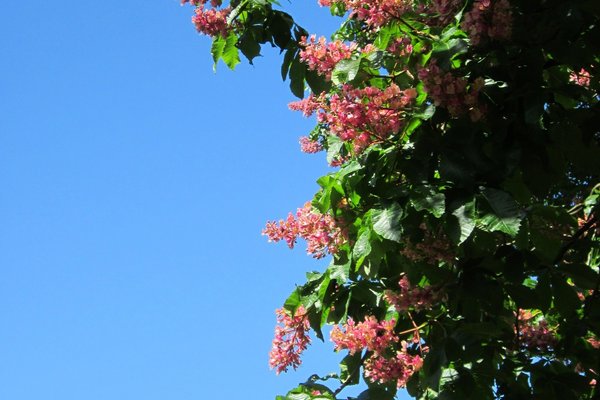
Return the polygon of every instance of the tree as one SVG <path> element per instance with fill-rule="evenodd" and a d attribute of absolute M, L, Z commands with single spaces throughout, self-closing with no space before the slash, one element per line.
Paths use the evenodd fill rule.
<path fill-rule="evenodd" d="M 199 31 L 213 37 L 212 56 L 234 69 L 242 53 L 251 63 L 265 44 L 279 48 L 283 55 L 282 75 L 299 100 L 289 107 L 317 117 L 317 126 L 300 144 L 305 152 L 323 151 L 335 171 L 317 180 L 321 188 L 312 200 L 282 221 L 268 223 L 263 233 L 272 241 L 284 241 L 292 248 L 299 237 L 308 243 L 308 252 L 317 258 L 332 256 L 327 270 L 307 273 L 307 281 L 292 293 L 277 313 L 278 323 L 269 362 L 278 373 L 297 366 L 312 334 L 323 341 L 322 326 L 331 324 L 334 349 L 343 354 L 336 386 L 316 376 L 278 399 L 340 399 L 346 386 L 358 384 L 361 374 L 368 386 L 359 399 L 392 399 L 402 386 L 415 398 L 467 399 L 596 398 L 600 367 L 600 126 L 598 69 L 600 65 L 600 1 L 589 0 L 318 0 L 344 21 L 330 41 L 311 36 L 272 0 L 231 0 L 227 6 L 219 0 L 196 0 L 193 21 Z"/>

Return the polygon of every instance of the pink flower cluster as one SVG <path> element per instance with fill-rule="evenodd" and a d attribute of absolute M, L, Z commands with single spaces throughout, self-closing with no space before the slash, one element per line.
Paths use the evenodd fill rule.
<path fill-rule="evenodd" d="M 312 255 L 316 258 L 321 258 L 325 256 L 328 251 L 331 254 L 335 254 L 340 246 L 345 242 L 345 237 L 341 228 L 337 226 L 334 218 L 328 215 L 324 215 L 313 210 L 310 202 L 307 202 L 304 207 L 297 210 L 295 218 L 290 212 L 286 220 L 281 220 L 277 223 L 273 221 L 268 222 L 262 234 L 267 236 L 269 241 L 277 242 L 283 240 L 287 243 L 288 247 L 293 248 L 298 237 L 305 239 L 307 242 L 307 253 Z"/>
<path fill-rule="evenodd" d="M 355 323 L 350 317 L 345 325 L 344 323 L 343 330 L 337 325 L 332 329 L 330 336 L 336 351 L 344 350 L 349 350 L 350 354 L 360 352 L 364 349 L 375 352 L 382 352 L 393 343 L 397 343 L 399 339 L 394 332 L 396 321 L 392 320 L 379 322 L 375 317 L 371 316 L 365 318 L 364 322 Z"/>
<path fill-rule="evenodd" d="M 455 76 L 451 73 L 442 71 L 433 59 L 427 67 L 420 70 L 418 76 L 423 82 L 426 91 L 432 99 L 435 105 L 445 107 L 453 117 L 458 117 L 466 113 L 468 113 L 472 121 L 477 121 L 481 119 L 485 113 L 485 106 L 479 102 L 479 93 L 484 85 L 484 80 L 478 77 L 473 83 L 469 84 L 465 78 Z"/>
<path fill-rule="evenodd" d="M 456 13 L 464 4 L 464 0 L 434 0 L 430 7 L 433 15 L 431 16 L 436 19 L 437 24 L 441 25 L 445 25 L 451 22 L 454 17 Z"/>
<path fill-rule="evenodd" d="M 410 309 L 421 310 L 426 309 L 440 300 L 444 296 L 431 286 L 428 286 L 424 288 L 417 286 L 412 286 L 406 276 L 403 276 L 398 283 L 400 291 L 385 290 L 384 295 L 386 302 L 394 306 L 397 311 L 402 312 Z"/>
<path fill-rule="evenodd" d="M 403 124 L 403 114 L 413 101 L 418 93 L 413 89 L 401 90 L 396 84 L 392 84 L 383 90 L 375 87 L 355 88 L 349 85 L 344 85 L 339 93 L 335 93 L 327 99 L 323 96 L 316 97 L 312 96 L 306 99 L 290 104 L 290 108 L 294 110 L 301 110 L 306 115 L 310 115 L 318 110 L 317 118 L 318 122 L 326 125 L 331 132 L 345 141 L 353 144 L 354 152 L 358 154 L 371 144 L 382 140 L 399 131 Z"/>
<path fill-rule="evenodd" d="M 309 117 L 319 110 L 325 102 L 325 96 L 322 94 L 318 97 L 311 93 L 308 97 L 298 101 L 289 103 L 288 106 L 290 110 L 297 111 L 301 111 L 305 117 Z"/>
<path fill-rule="evenodd" d="M 275 329 L 275 336 L 272 343 L 272 348 L 269 354 L 269 364 L 271 369 L 275 369 L 277 374 L 287 371 L 290 366 L 296 369 L 301 363 L 300 355 L 307 347 L 310 343 L 310 337 L 306 334 L 310 327 L 305 308 L 301 304 L 296 311 L 293 317 L 283 308 L 276 310 L 277 322 L 281 325 L 277 325 Z"/>
<path fill-rule="evenodd" d="M 403 340 L 400 351 L 394 350 L 399 344 L 399 338 L 394 332 L 395 320 L 379 322 L 374 316 L 365 317 L 365 321 L 357 324 L 350 318 L 343 328 L 336 326 L 331 330 L 331 339 L 334 343 L 336 351 L 348 350 L 350 354 L 360 353 L 365 349 L 373 353 L 366 360 L 364 366 L 364 376 L 372 382 L 388 383 L 386 382 L 396 381 L 398 387 L 403 387 L 412 374 L 420 369 L 422 365 L 422 358 L 417 355 L 412 355 L 407 352 L 407 344 Z M 387 355 L 390 351 L 395 355 L 391 357 Z"/>
<path fill-rule="evenodd" d="M 390 53 L 403 57 L 412 54 L 413 50 L 413 46 L 412 46 L 410 38 L 406 37 L 402 38 L 398 38 L 391 42 L 388 46 L 386 50 Z"/>
<path fill-rule="evenodd" d="M 347 45 L 339 40 L 327 44 L 325 37 L 320 37 L 317 41 L 315 35 L 312 34 L 308 42 L 305 37 L 301 37 L 300 45 L 303 49 L 301 50 L 299 55 L 301 60 L 307 65 L 309 69 L 315 71 L 319 74 L 324 76 L 329 80 L 333 70 L 338 62 L 344 59 L 349 59 L 353 51 L 357 48 L 356 44 Z"/>
<path fill-rule="evenodd" d="M 222 0 L 194 0 L 181 0 L 181 5 L 188 3 L 196 6 L 195 15 L 191 18 L 198 32 L 214 37 L 218 35 L 225 37 L 227 36 L 231 28 L 227 22 L 227 18 L 231 11 L 231 7 L 227 7 L 220 10 L 216 9 L 222 5 Z M 206 3 L 210 3 L 210 8 L 205 8 Z"/>
<path fill-rule="evenodd" d="M 371 27 L 376 28 L 385 25 L 390 22 L 402 18 L 405 13 L 410 12 L 428 15 L 437 24 L 448 24 L 463 4 L 464 0 L 433 0 L 427 5 L 421 3 L 414 0 L 341 0 L 345 7 L 351 11 L 351 15 L 364 22 Z M 320 5 L 329 7 L 336 1 L 332 0 L 317 0 Z"/>
<path fill-rule="evenodd" d="M 305 153 L 316 153 L 323 150 L 323 146 L 317 141 L 311 139 L 307 137 L 304 136 L 300 138 L 299 142 L 301 147 L 301 151 Z"/>
<path fill-rule="evenodd" d="M 509 2 L 506 0 L 479 0 L 474 2 L 472 9 L 465 16 L 461 26 L 467 33 L 473 45 L 478 45 L 487 39 L 500 41 L 509 39 L 512 32 L 512 14 Z"/>
<path fill-rule="evenodd" d="M 401 17 L 404 13 L 415 10 L 414 4 L 414 0 L 341 0 L 347 9 L 351 10 L 351 16 L 363 21 L 368 25 L 375 27 L 383 26 L 392 20 Z M 321 6 L 331 6 L 334 0 L 317 0 Z"/>
<path fill-rule="evenodd" d="M 364 376 L 372 382 L 378 382 L 382 384 L 389 382 L 396 381 L 397 388 L 405 387 L 409 378 L 423 366 L 423 359 L 418 355 L 412 355 L 406 352 L 406 342 L 402 342 L 402 350 L 396 352 L 395 357 L 387 358 L 377 353 L 367 359 L 364 366 Z"/>
<path fill-rule="evenodd" d="M 573 71 L 570 75 L 570 82 L 574 83 L 577 85 L 584 87 L 589 87 L 590 83 L 590 79 L 591 77 L 589 72 L 583 68 L 577 73 Z"/>
<path fill-rule="evenodd" d="M 435 265 L 440 262 L 452 263 L 455 259 L 455 255 L 447 238 L 443 233 L 439 233 L 435 234 L 429 231 L 425 224 L 421 224 L 420 229 L 424 231 L 424 236 L 421 242 L 414 244 L 408 238 L 404 243 L 404 248 L 399 252 L 410 260 L 416 262 L 424 261 L 430 264 Z"/>
<path fill-rule="evenodd" d="M 595 349 L 600 349 L 600 341 L 598 338 L 594 337 L 591 337 L 587 339 L 588 343 Z"/>
<path fill-rule="evenodd" d="M 183 5 L 187 3 L 189 3 L 195 6 L 199 6 L 202 5 L 202 6 L 207 3 L 210 3 L 213 8 L 220 7 L 222 4 L 222 0 L 209 0 L 211 1 L 205 0 L 181 0 L 181 5 Z"/>
<path fill-rule="evenodd" d="M 523 346 L 531 350 L 535 350 L 548 351 L 549 348 L 553 348 L 556 344 L 556 338 L 553 332 L 549 329 L 547 321 L 542 319 L 535 322 L 534 315 L 529 311 L 520 309 L 518 314 L 519 328 L 519 340 L 522 345 Z"/>

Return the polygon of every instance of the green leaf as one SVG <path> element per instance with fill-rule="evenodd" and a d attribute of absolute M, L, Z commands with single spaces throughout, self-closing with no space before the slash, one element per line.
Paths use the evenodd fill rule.
<path fill-rule="evenodd" d="M 373 223 L 373 229 L 377 234 L 386 239 L 397 242 L 401 241 L 402 228 L 401 224 L 401 220 L 403 213 L 401 206 L 397 203 L 392 203 L 390 206 L 384 209 L 375 209 L 371 210 L 371 214 Z"/>
<path fill-rule="evenodd" d="M 446 70 L 449 69 L 450 63 L 453 59 L 457 58 L 458 56 L 467 52 L 469 47 L 467 43 L 464 39 L 458 38 L 453 38 L 445 42 L 440 41 L 434 44 L 432 53 L 432 57 L 436 59 L 438 64 L 441 68 Z"/>
<path fill-rule="evenodd" d="M 252 60 L 256 57 L 260 55 L 260 46 L 258 42 L 251 35 L 247 34 L 242 36 L 239 41 L 238 46 L 240 50 L 248 60 L 250 64 L 252 64 Z"/>
<path fill-rule="evenodd" d="M 450 234 L 451 238 L 453 239 L 455 243 L 460 244 L 464 242 L 471 234 L 476 226 L 475 215 L 475 201 L 473 200 L 464 204 L 452 212 L 452 214 L 458 221 L 458 226 L 459 230 L 458 234 Z"/>
<path fill-rule="evenodd" d="M 330 89 L 331 85 L 325 78 L 314 71 L 306 69 L 305 74 L 305 78 L 308 85 L 313 93 L 318 94 L 326 91 Z"/>
<path fill-rule="evenodd" d="M 519 207 L 510 194 L 500 190 L 488 188 L 484 188 L 481 193 L 493 211 L 493 213 L 486 214 L 479 218 L 477 222 L 485 229 L 489 231 L 501 231 L 513 237 L 517 235 L 523 215 Z"/>
<path fill-rule="evenodd" d="M 426 210 L 432 214 L 437 218 L 441 217 L 445 211 L 445 194 L 438 192 L 430 186 L 420 186 L 415 189 L 414 193 L 411 197 L 411 202 L 414 208 L 418 211 Z"/>
<path fill-rule="evenodd" d="M 326 161 L 330 164 L 337 158 L 343 146 L 343 141 L 338 137 L 334 135 L 328 135 L 327 138 L 327 152 Z"/>
<path fill-rule="evenodd" d="M 436 108 L 434 104 L 429 104 L 423 111 L 416 113 L 412 114 L 413 117 L 418 118 L 421 120 L 428 120 L 435 114 Z"/>
<path fill-rule="evenodd" d="M 353 173 L 354 172 L 361 170 L 363 167 L 360 163 L 354 160 L 352 160 L 343 166 L 336 175 L 339 179 L 341 179 Z"/>
<path fill-rule="evenodd" d="M 358 58 L 356 59 L 346 59 L 342 60 L 337 64 L 332 73 L 332 82 L 337 85 L 345 83 L 353 80 L 356 76 L 360 68 L 360 61 L 362 61 Z"/>
<path fill-rule="evenodd" d="M 348 355 L 341 361 L 340 366 L 340 370 L 341 372 L 340 379 L 345 382 L 348 378 L 348 385 L 355 385 L 359 383 L 360 373 L 361 358 L 361 354 L 362 353 L 358 352 L 352 355 Z"/>
<path fill-rule="evenodd" d="M 591 290 L 595 289 L 598 281 L 600 279 L 597 271 L 595 271 L 586 264 L 562 264 L 558 269 L 566 273 L 576 286 L 582 289 Z"/>
<path fill-rule="evenodd" d="M 217 35 L 213 40 L 211 48 L 211 54 L 214 62 L 213 67 L 213 71 L 217 72 L 216 71 L 218 61 L 221 59 L 226 44 L 226 40 L 220 35 Z"/>
<path fill-rule="evenodd" d="M 567 316 L 573 313 L 581 304 L 581 303 L 573 287 L 569 285 L 563 277 L 557 274 L 557 275 L 552 276 L 552 285 L 554 301 L 554 307 L 560 311 L 563 315 Z"/>
<path fill-rule="evenodd" d="M 456 339 L 460 343 L 459 339 L 461 335 L 465 335 L 472 336 L 479 338 L 492 338 L 500 336 L 502 333 L 498 326 L 496 324 L 485 322 L 479 323 L 462 323 L 455 331 L 453 335 Z"/>
<path fill-rule="evenodd" d="M 243 0 L 232 10 L 231 11 L 227 17 L 226 22 L 229 25 L 233 24 L 232 23 L 239 15 L 244 9 L 248 3 L 248 0 Z"/>
<path fill-rule="evenodd" d="M 225 63 L 229 68 L 233 70 L 236 65 L 240 63 L 239 50 L 236 45 L 238 40 L 236 33 L 231 32 L 226 39 L 223 49 L 221 57 Z"/>
<path fill-rule="evenodd" d="M 372 387 L 360 393 L 356 400 L 393 400 L 395 397 L 395 392 L 383 389 L 383 388 Z"/>
<path fill-rule="evenodd" d="M 297 48 L 294 48 L 286 50 L 283 60 L 281 68 L 281 75 L 283 80 L 285 81 L 288 75 L 292 61 L 296 58 L 298 53 L 298 49 Z"/>
<path fill-rule="evenodd" d="M 353 248 L 353 258 L 356 260 L 360 260 L 360 262 L 357 261 L 357 268 L 359 265 L 358 264 L 362 264 L 362 260 L 370 254 L 372 248 L 370 243 L 371 237 L 371 230 L 367 228 L 362 230 L 359 235 L 357 240 Z"/>
<path fill-rule="evenodd" d="M 506 289 L 508 293 L 515 302 L 519 308 L 530 309 L 534 308 L 537 309 L 541 309 L 541 305 L 539 299 L 535 290 L 522 285 L 507 285 Z"/>
<path fill-rule="evenodd" d="M 302 299 L 301 292 L 299 287 L 295 287 L 297 288 L 289 295 L 284 304 L 284 308 L 292 313 L 294 313 L 298 307 L 301 303 Z"/>
<path fill-rule="evenodd" d="M 350 260 L 343 262 L 339 260 L 334 259 L 329 266 L 328 269 L 329 270 L 331 279 L 335 279 L 339 282 L 344 282 L 348 281 L 351 264 Z"/>
<path fill-rule="evenodd" d="M 293 94 L 299 98 L 304 98 L 304 81 L 306 68 L 297 55 L 292 61 L 290 67 L 289 71 L 290 83 L 290 88 Z"/>

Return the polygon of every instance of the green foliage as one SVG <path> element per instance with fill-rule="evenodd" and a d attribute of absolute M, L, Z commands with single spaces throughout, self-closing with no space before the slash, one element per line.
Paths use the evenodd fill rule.
<path fill-rule="evenodd" d="M 325 97 L 323 108 L 348 87 L 384 90 L 394 85 L 401 90 L 414 90 L 415 98 L 402 114 L 403 122 L 397 130 L 381 136 L 372 131 L 368 146 L 358 150 L 352 141 L 336 133 L 322 120 L 310 136 L 325 147 L 327 162 L 341 167 L 318 180 L 320 187 L 313 200 L 314 209 L 333 218 L 343 229 L 346 240 L 338 246 L 326 271 L 308 274 L 306 283 L 297 287 L 284 304 L 292 314 L 302 306 L 316 335 L 323 340 L 322 326 L 362 321 L 367 317 L 395 322 L 395 334 L 413 345 L 388 350 L 386 358 L 398 351 L 425 359 L 405 385 L 411 397 L 422 399 L 519 399 L 523 398 L 574 399 L 593 398 L 599 394 L 590 381 L 599 379 L 600 293 L 600 83 L 600 8 L 596 0 L 510 0 L 510 36 L 475 38 L 466 21 L 474 1 L 461 2 L 449 18 L 411 10 L 374 28 L 345 9 L 348 2 L 338 1 L 331 6 L 331 14 L 346 18 L 333 38 L 357 44 L 352 56 L 337 61 L 328 80 L 302 61 L 300 39 L 309 34 L 271 0 L 231 1 L 230 34 L 213 38 L 212 57 L 233 69 L 239 62 L 239 50 L 251 63 L 265 43 L 280 49 L 283 56 L 282 77 L 289 80 L 292 93 L 301 99 L 309 92 Z M 343 388 L 359 384 L 372 350 L 345 356 L 341 362 L 339 375 L 310 379 L 279 400 L 340 399 Z M 358 399 L 393 399 L 396 394 L 395 382 L 377 383 L 364 379 L 368 386 Z M 395 307 L 384 294 L 401 291 L 396 282 L 405 276 L 411 282 L 414 301 L 405 309 Z M 464 85 L 463 111 L 451 108 L 459 86 Z M 417 305 L 418 290 L 435 293 L 427 307 Z M 445 75 L 437 77 L 439 93 L 426 79 L 436 65 Z M 404 54 L 390 49 L 399 41 L 413 50 Z M 357 104 L 367 107 L 372 99 L 364 98 Z M 449 89 L 448 78 L 462 83 Z M 465 102 L 468 93 L 475 93 L 472 103 Z"/>

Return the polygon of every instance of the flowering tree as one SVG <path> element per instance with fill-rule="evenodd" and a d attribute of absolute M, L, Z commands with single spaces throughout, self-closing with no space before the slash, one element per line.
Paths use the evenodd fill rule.
<path fill-rule="evenodd" d="M 595 398 L 600 369 L 600 125 L 598 72 L 600 65 L 600 1 L 589 0 L 318 0 L 344 21 L 331 40 L 311 36 L 272 0 L 190 1 L 195 7 L 194 23 L 198 31 L 212 37 L 212 56 L 234 68 L 242 53 L 251 63 L 265 44 L 279 48 L 283 55 L 282 74 L 299 100 L 289 107 L 316 117 L 317 127 L 299 142 L 306 153 L 323 152 L 334 171 L 318 180 L 321 190 L 297 212 L 278 222 L 269 222 L 263 232 L 271 242 L 284 241 L 291 249 L 300 237 L 308 243 L 308 253 L 317 258 L 331 256 L 331 263 L 324 272 L 310 272 L 277 312 L 278 323 L 269 364 L 278 373 L 298 366 L 312 336 L 324 340 L 321 328 L 330 324 L 333 349 L 343 355 L 339 373 L 322 378 L 316 376 L 278 399 L 341 399 L 345 388 L 359 383 L 361 375 L 367 387 L 359 399 L 393 399 L 400 387 L 416 398 L 464 399 Z"/>

